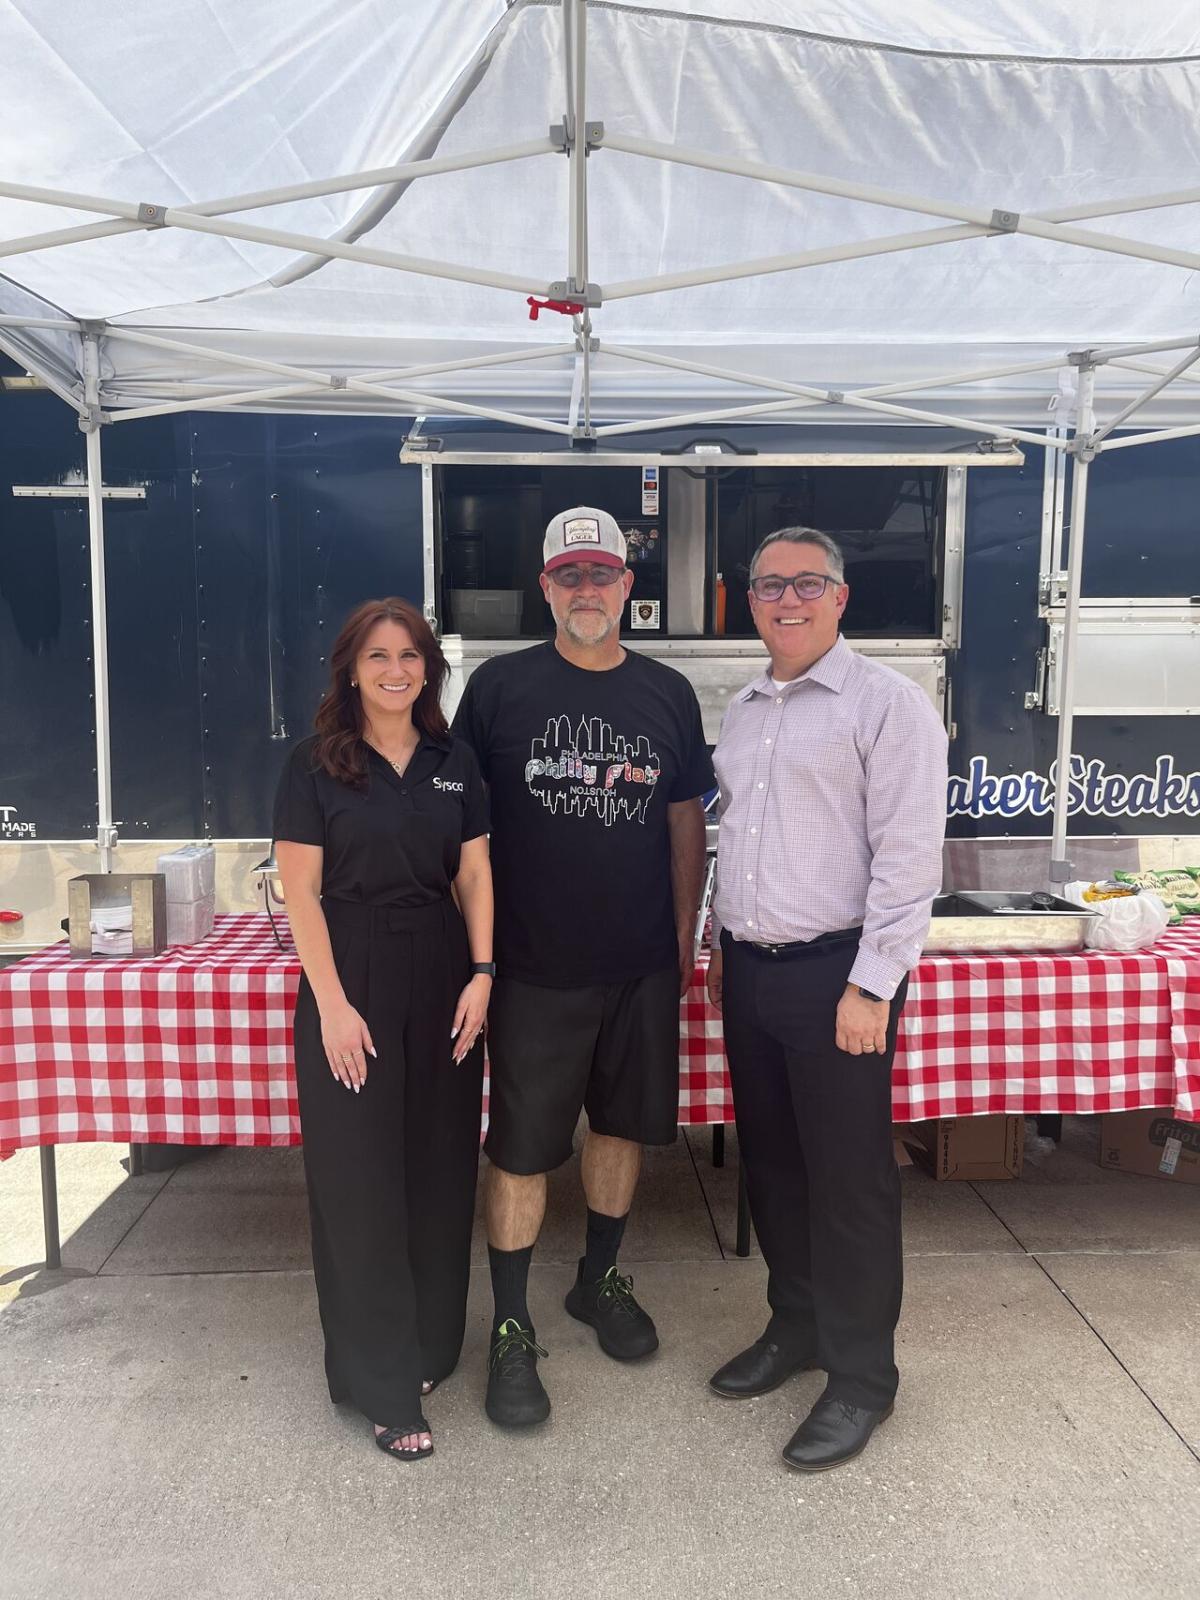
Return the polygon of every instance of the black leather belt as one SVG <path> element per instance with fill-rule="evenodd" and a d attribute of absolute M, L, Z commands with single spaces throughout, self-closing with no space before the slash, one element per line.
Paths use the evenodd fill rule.
<path fill-rule="evenodd" d="M 767 943 L 743 942 L 743 948 L 769 959 L 785 960 L 811 955 L 825 954 L 842 945 L 859 942 L 863 930 L 860 925 L 849 929 L 833 931 L 819 935 L 810 940 L 781 943 Z"/>

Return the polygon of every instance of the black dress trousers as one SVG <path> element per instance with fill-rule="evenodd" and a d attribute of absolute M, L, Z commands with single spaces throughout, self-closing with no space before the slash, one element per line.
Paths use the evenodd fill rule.
<path fill-rule="evenodd" d="M 827 1394 L 870 1409 L 883 1409 L 893 1400 L 898 1382 L 893 1339 L 902 1299 L 901 1197 L 891 1130 L 891 1067 L 907 979 L 892 1002 L 885 1054 L 849 1055 L 835 1045 L 836 1012 L 858 949 L 854 938 L 793 957 L 771 958 L 724 934 L 723 1023 L 739 1141 L 754 1226 L 769 1270 L 770 1338 L 796 1354 L 813 1352 L 828 1375 Z"/>
<path fill-rule="evenodd" d="M 483 1043 L 456 1066 L 450 1034 L 456 1001 L 470 974 L 466 927 L 452 899 L 412 909 L 323 901 L 335 962 L 348 1000 L 365 1019 L 378 1056 L 367 1058 L 367 1081 L 356 1095 L 333 1076 L 322 1046 L 319 1013 L 306 979 L 301 984 L 295 1019 L 295 1058 L 316 1283 L 331 1397 L 351 1400 L 373 1423 L 409 1427 L 421 1413 L 420 1382 L 447 1377 L 458 1362 L 464 1331 L 481 1116 Z"/>

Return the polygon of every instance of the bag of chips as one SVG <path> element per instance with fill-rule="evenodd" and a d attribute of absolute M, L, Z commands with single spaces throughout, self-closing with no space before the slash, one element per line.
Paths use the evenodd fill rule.
<path fill-rule="evenodd" d="M 1113 873 L 1117 882 L 1136 886 L 1140 889 L 1153 891 L 1165 903 L 1172 915 L 1172 921 L 1177 921 L 1184 916 L 1200 914 L 1200 868 L 1175 868 L 1171 869 L 1153 869 L 1135 873 L 1120 871 Z"/>

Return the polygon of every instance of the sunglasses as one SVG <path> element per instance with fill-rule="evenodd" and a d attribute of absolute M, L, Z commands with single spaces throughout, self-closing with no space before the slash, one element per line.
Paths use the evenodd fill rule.
<path fill-rule="evenodd" d="M 558 586 L 569 589 L 577 588 L 586 581 L 596 587 L 605 587 L 613 585 L 623 577 L 627 568 L 608 564 L 583 566 L 568 564 L 553 569 L 546 574 L 551 581 Z"/>
<path fill-rule="evenodd" d="M 749 586 L 751 591 L 758 600 L 770 602 L 779 601 L 790 586 L 801 600 L 814 601 L 823 597 L 827 584 L 839 585 L 842 580 L 827 575 L 802 573 L 790 578 L 773 575 L 765 575 L 752 579 Z"/>

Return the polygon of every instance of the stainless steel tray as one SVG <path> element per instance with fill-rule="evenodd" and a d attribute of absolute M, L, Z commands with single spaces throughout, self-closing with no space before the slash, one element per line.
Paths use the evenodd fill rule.
<path fill-rule="evenodd" d="M 1088 922 L 1099 914 L 1047 893 L 1013 892 L 971 890 L 935 897 L 930 925 L 922 953 L 964 953 L 1003 950 L 1053 952 L 1081 950 Z"/>

